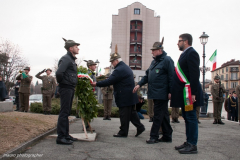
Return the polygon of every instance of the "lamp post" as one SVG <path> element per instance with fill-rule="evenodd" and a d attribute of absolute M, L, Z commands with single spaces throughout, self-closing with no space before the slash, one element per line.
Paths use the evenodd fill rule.
<path fill-rule="evenodd" d="M 96 76 L 98 76 L 98 69 L 100 61 L 99 63 L 98 59 L 94 62 L 98 65 L 97 66 Z"/>
<path fill-rule="evenodd" d="M 199 37 L 200 39 L 200 41 L 203 46 L 203 65 L 202 69 L 203 77 L 203 101 L 204 103 L 203 104 L 205 105 L 201 106 L 201 111 L 200 116 L 202 117 L 206 117 L 207 115 L 206 116 L 207 112 L 207 109 L 205 99 L 205 73 L 207 70 L 205 66 L 205 56 L 206 58 L 205 53 L 205 46 L 208 41 L 208 37 L 209 37 L 204 31 L 203 34 Z"/>

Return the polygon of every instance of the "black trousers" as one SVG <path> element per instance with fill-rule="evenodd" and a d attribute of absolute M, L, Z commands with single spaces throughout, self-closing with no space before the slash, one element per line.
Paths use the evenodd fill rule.
<path fill-rule="evenodd" d="M 168 100 L 159 100 L 155 99 L 153 100 L 154 104 L 154 114 L 152 128 L 151 127 L 150 137 L 154 139 L 158 139 L 159 137 L 159 132 L 160 126 L 162 126 L 163 136 L 163 138 L 170 139 L 172 138 L 172 132 L 173 132 L 172 128 L 170 124 L 170 121 L 168 109 Z"/>
<path fill-rule="evenodd" d="M 68 88 L 59 88 L 60 98 L 61 103 L 61 107 L 58 119 L 57 128 L 58 139 L 59 138 L 64 138 L 68 136 L 69 134 L 69 121 L 68 116 L 70 115 L 72 106 L 72 103 L 74 95 L 74 89 Z"/>
<path fill-rule="evenodd" d="M 144 125 L 141 123 L 136 110 L 135 109 L 135 105 L 130 106 L 120 107 L 119 106 L 120 121 L 121 125 L 120 127 L 120 131 L 117 133 L 124 136 L 128 136 L 129 127 L 129 123 L 131 120 L 131 122 L 139 131 L 144 129 Z"/>
<path fill-rule="evenodd" d="M 15 101 L 16 105 L 16 109 L 19 110 L 20 109 L 19 104 L 19 96 L 16 96 Z"/>

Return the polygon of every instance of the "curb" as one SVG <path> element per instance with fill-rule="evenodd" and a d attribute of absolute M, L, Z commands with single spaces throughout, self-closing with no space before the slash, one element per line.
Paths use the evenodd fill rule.
<path fill-rule="evenodd" d="M 28 141 L 21 144 L 17 147 L 8 151 L 2 155 L 1 154 L 0 159 L 5 159 L 3 158 L 10 159 L 10 157 L 5 157 L 2 156 L 5 154 L 13 155 L 15 154 L 19 154 L 23 152 L 29 147 L 34 145 L 40 140 L 53 133 L 56 132 L 57 128 L 58 127 L 56 127 L 52 129 L 32 139 Z M 71 120 L 68 122 L 72 123 L 78 120 L 78 118 L 75 118 Z M 13 157 L 11 157 L 11 158 L 15 158 Z"/>

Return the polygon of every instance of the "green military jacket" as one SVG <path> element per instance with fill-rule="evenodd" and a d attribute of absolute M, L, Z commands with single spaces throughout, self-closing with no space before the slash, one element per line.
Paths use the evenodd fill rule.
<path fill-rule="evenodd" d="M 105 87 L 101 87 L 101 89 L 103 96 L 104 101 L 105 99 L 112 100 L 113 98 L 113 86 L 112 85 Z"/>
<path fill-rule="evenodd" d="M 37 78 L 41 79 L 43 84 L 41 89 L 42 93 L 42 94 L 46 94 L 51 95 L 55 92 L 56 86 L 56 82 L 54 77 L 49 75 L 48 77 L 47 75 L 39 76 L 43 73 L 39 72 L 36 76 Z"/>
<path fill-rule="evenodd" d="M 23 78 L 22 74 L 19 74 L 16 78 L 16 80 L 21 80 L 20 86 L 19 89 L 19 93 L 31 94 L 30 93 L 30 87 L 32 79 L 32 76 L 28 74 L 25 74 L 29 77 L 23 79 Z"/>
<path fill-rule="evenodd" d="M 222 89 L 223 88 L 222 92 L 222 96 L 220 98 L 219 95 L 219 83 L 214 83 L 212 86 L 211 91 L 212 97 L 212 101 L 215 102 L 224 102 L 223 93 L 226 93 L 226 91 L 223 84 L 221 84 Z M 219 99 L 216 98 L 219 97 Z"/>

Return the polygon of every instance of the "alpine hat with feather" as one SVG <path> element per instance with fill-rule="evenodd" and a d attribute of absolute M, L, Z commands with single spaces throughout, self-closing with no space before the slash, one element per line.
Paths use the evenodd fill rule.
<path fill-rule="evenodd" d="M 118 54 L 120 53 L 116 53 L 118 52 L 117 44 L 115 47 L 115 53 L 112 53 L 110 56 L 110 62 L 111 62 L 119 58 L 120 58 L 122 57 Z"/>
<path fill-rule="evenodd" d="M 71 47 L 76 45 L 78 46 L 81 44 L 79 43 L 74 42 L 76 41 L 70 40 L 66 40 L 65 38 L 61 38 L 65 41 L 65 46 L 63 47 L 67 50 Z"/>
<path fill-rule="evenodd" d="M 152 49 L 150 50 L 154 50 L 163 49 L 163 47 L 164 37 L 163 37 L 161 42 L 155 42 L 153 45 Z"/>

